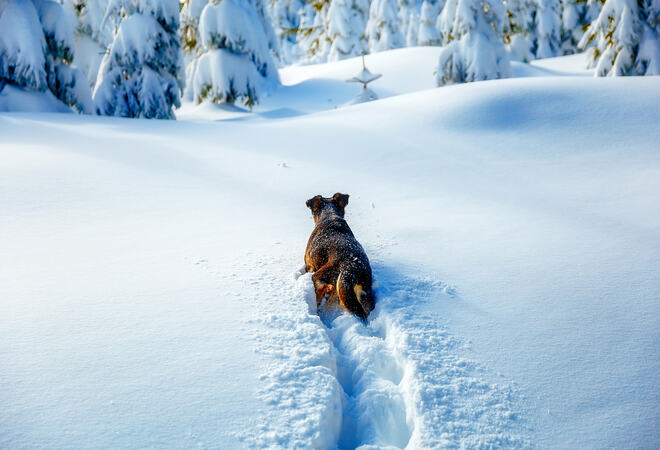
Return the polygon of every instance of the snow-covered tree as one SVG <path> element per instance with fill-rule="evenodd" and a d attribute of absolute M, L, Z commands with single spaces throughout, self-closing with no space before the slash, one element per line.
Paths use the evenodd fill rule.
<path fill-rule="evenodd" d="M 595 43 L 588 51 L 591 61 L 591 67 L 595 67 L 597 76 L 620 75 L 660 75 L 660 0 L 606 0 L 597 19 L 588 28 L 580 43 L 580 47 L 585 48 L 591 43 Z"/>
<path fill-rule="evenodd" d="M 536 58 L 534 53 L 536 28 L 535 19 L 535 0 L 506 0 L 505 5 L 508 17 L 508 28 L 505 32 L 505 41 L 512 58 L 519 61 L 528 62 Z"/>
<path fill-rule="evenodd" d="M 298 41 L 301 49 L 307 62 L 326 62 L 329 53 L 331 41 L 328 35 L 327 28 L 328 20 L 327 22 L 328 12 L 331 2 L 330 0 L 311 0 L 306 2 L 301 14 L 301 19 L 299 28 L 297 32 Z"/>
<path fill-rule="evenodd" d="M 106 11 L 106 17 L 119 12 L 123 16 L 108 53 L 104 57 L 100 68 L 94 93 L 95 108 L 98 114 L 114 116 L 168 119 L 174 119 L 173 107 L 180 107 L 180 91 L 183 87 L 182 66 L 183 62 L 178 34 L 179 22 L 179 5 L 177 0 L 111 0 Z"/>
<path fill-rule="evenodd" d="M 279 41 L 272 24 L 270 16 L 267 11 L 265 0 L 244 0 L 252 2 L 257 13 L 257 15 L 261 24 L 261 28 L 265 34 L 271 54 L 275 61 L 279 61 L 280 55 Z"/>
<path fill-rule="evenodd" d="M 436 75 L 436 81 L 438 85 L 466 82 L 508 77 L 511 73 L 510 61 L 502 39 L 506 16 L 505 8 L 500 0 L 449 0 L 441 15 L 444 30 L 448 30 L 445 35 L 447 42 L 440 55 Z M 453 21 L 448 15 L 453 14 Z"/>
<path fill-rule="evenodd" d="M 562 54 L 566 55 L 576 53 L 578 48 L 578 44 L 584 32 L 582 27 L 586 24 L 585 19 L 586 5 L 584 1 L 580 0 L 561 0 L 561 26 L 560 37 Z"/>
<path fill-rule="evenodd" d="M 369 43 L 370 52 L 377 52 L 395 48 L 403 47 L 405 42 L 403 34 L 401 32 L 400 21 L 397 9 L 397 0 L 373 0 L 370 7 L 369 18 L 366 31 Z"/>
<path fill-rule="evenodd" d="M 180 15 L 180 23 L 179 32 L 180 44 L 184 54 L 184 59 L 188 60 L 199 54 L 201 46 L 201 39 L 199 33 L 199 23 L 201 14 L 205 6 L 208 4 L 209 0 L 186 0 L 182 5 Z"/>
<path fill-rule="evenodd" d="M 89 84 L 93 87 L 97 79 L 98 71 L 104 55 L 112 43 L 114 32 L 120 20 L 117 14 L 106 17 L 108 0 L 73 0 L 74 11 L 76 15 L 76 45 L 74 62 L 86 76 Z"/>
<path fill-rule="evenodd" d="M 301 23 L 301 13 L 304 9 L 304 0 L 270 0 L 266 5 L 274 31 L 277 37 L 280 51 L 280 62 L 283 64 L 289 64 L 298 61 L 303 56 L 298 41 L 298 33 Z"/>
<path fill-rule="evenodd" d="M 279 78 L 270 52 L 267 36 L 254 4 L 246 0 L 221 0 L 211 2 L 205 6 L 201 14 L 199 30 L 202 46 L 201 55 L 196 59 L 190 82 L 194 100 L 199 103 L 208 100 L 218 103 L 232 103 L 239 101 L 250 107 L 256 103 L 263 92 Z"/>
<path fill-rule="evenodd" d="M 442 40 L 439 30 L 436 25 L 436 22 L 444 4 L 444 0 L 424 0 L 421 8 L 420 21 L 418 29 L 417 44 L 421 46 L 438 46 L 441 44 Z"/>
<path fill-rule="evenodd" d="M 557 56 L 561 54 L 560 28 L 561 28 L 561 9 L 559 0 L 537 0 L 535 20 L 535 25 L 536 36 L 534 48 L 534 52 L 537 58 L 547 58 Z"/>
<path fill-rule="evenodd" d="M 420 15 L 419 6 L 416 0 L 398 0 L 398 5 L 401 31 L 404 38 L 405 46 L 409 47 L 418 45 L 417 43 Z"/>
<path fill-rule="evenodd" d="M 327 33 L 331 43 L 328 58 L 330 61 L 343 59 L 363 54 L 366 50 L 367 44 L 365 37 L 365 31 L 369 10 L 369 0 L 333 0 L 330 5 L 328 10 L 327 25 Z"/>
<path fill-rule="evenodd" d="M 72 24 L 61 4 L 53 0 L 2 0 L 0 4 L 0 91 L 7 84 L 31 91 L 50 92 L 62 102 L 78 112 L 90 113 L 92 109 L 90 89 L 82 72 L 72 65 L 75 44 Z"/>

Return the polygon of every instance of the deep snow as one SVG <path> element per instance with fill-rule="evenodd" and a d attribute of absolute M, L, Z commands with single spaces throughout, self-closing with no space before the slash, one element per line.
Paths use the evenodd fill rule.
<path fill-rule="evenodd" d="M 175 122 L 144 121 L 57 114 L 0 114 L 0 248 L 0 361 L 0 447 L 282 447 L 429 446 L 656 447 L 660 441 L 660 302 L 660 156 L 660 78 L 588 78 L 566 58 L 513 67 L 519 78 L 432 89 L 437 49 L 403 49 L 367 57 L 369 70 L 385 75 L 372 86 L 384 100 L 342 108 L 360 89 L 343 81 L 361 70 L 359 59 L 282 70 L 284 85 L 251 114 L 227 108 L 186 105 Z M 373 261 L 379 303 L 367 327 L 331 310 L 317 317 L 310 308 L 311 283 L 298 271 L 312 223 L 303 202 L 314 194 L 351 193 L 346 218 Z"/>

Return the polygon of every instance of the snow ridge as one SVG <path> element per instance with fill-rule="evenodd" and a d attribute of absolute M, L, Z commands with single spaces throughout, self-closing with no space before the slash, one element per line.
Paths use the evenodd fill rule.
<path fill-rule="evenodd" d="M 274 293 L 271 310 L 258 319 L 261 334 L 257 338 L 258 351 L 272 362 L 266 368 L 259 396 L 266 405 L 264 417 L 258 420 L 255 432 L 241 437 L 248 445 L 290 448 L 395 448 L 529 446 L 518 406 L 518 395 L 513 387 L 484 381 L 484 371 L 479 365 L 459 356 L 464 347 L 462 342 L 449 334 L 431 314 L 424 313 L 424 305 L 436 301 L 454 301 L 451 287 L 436 280 L 409 278 L 381 266 L 375 266 L 377 305 L 366 325 L 351 315 L 330 307 L 322 307 L 320 318 L 316 313 L 315 297 L 310 275 L 297 270 L 291 282 L 283 278 L 268 281 L 269 291 Z"/>

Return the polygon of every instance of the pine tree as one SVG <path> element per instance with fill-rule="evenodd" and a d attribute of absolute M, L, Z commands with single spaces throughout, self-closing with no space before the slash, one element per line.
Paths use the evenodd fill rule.
<path fill-rule="evenodd" d="M 440 55 L 436 74 L 436 81 L 438 85 L 443 85 L 508 77 L 511 73 L 510 61 L 502 40 L 506 15 L 504 7 L 501 1 L 467 0 L 449 0 L 441 16 L 447 45 L 443 49 Z M 453 14 L 453 21 L 449 18 L 449 14 Z"/>
<path fill-rule="evenodd" d="M 199 103 L 208 100 L 218 103 L 234 103 L 239 100 L 249 108 L 258 102 L 260 95 L 271 85 L 277 82 L 277 72 L 269 48 L 267 35 L 253 2 L 242 0 L 222 0 L 218 2 L 212 2 L 205 6 L 201 14 L 199 31 L 202 45 L 201 55 L 197 58 L 192 75 L 191 86 L 194 100 Z"/>
<path fill-rule="evenodd" d="M 606 0 L 596 20 L 592 22 L 579 44 L 581 48 L 586 48 L 590 43 L 594 43 L 593 47 L 589 48 L 589 55 L 597 76 L 620 75 L 660 75 L 660 0 Z"/>
<path fill-rule="evenodd" d="M 328 36 L 331 43 L 328 58 L 331 61 L 344 59 L 349 57 L 358 56 L 364 53 L 367 47 L 367 43 L 365 37 L 365 29 L 368 16 L 369 3 L 368 0 L 333 0 L 330 5 L 328 11 Z"/>
<path fill-rule="evenodd" d="M 417 44 L 421 46 L 437 46 L 441 45 L 442 39 L 439 30 L 436 25 L 436 22 L 444 4 L 444 0 L 424 0 L 421 9 L 420 21 L 418 31 Z"/>
<path fill-rule="evenodd" d="M 404 45 L 407 47 L 418 46 L 417 41 L 420 17 L 419 14 L 419 5 L 417 4 L 417 0 L 399 0 L 398 7 L 402 34 L 404 37 Z"/>
<path fill-rule="evenodd" d="M 182 68 L 183 62 L 178 35 L 179 21 L 179 6 L 177 0 L 110 0 L 106 12 L 106 18 L 112 15 L 120 14 L 122 18 L 108 53 L 104 56 L 99 72 L 94 94 L 95 107 L 98 114 L 112 116 L 169 119 L 174 119 L 173 107 L 180 107 L 180 91 L 183 87 Z"/>
<path fill-rule="evenodd" d="M 559 0 L 537 0 L 537 5 L 535 18 L 536 32 L 534 51 L 536 58 L 547 58 L 557 56 L 561 54 L 560 28 L 561 26 L 561 12 Z"/>
<path fill-rule="evenodd" d="M 576 53 L 578 49 L 578 44 L 581 38 L 584 33 L 583 28 L 586 23 L 585 19 L 586 9 L 585 2 L 580 0 L 561 0 L 561 26 L 560 37 L 562 54 L 566 55 Z"/>
<path fill-rule="evenodd" d="M 331 0 L 307 0 L 301 14 L 300 26 L 297 32 L 299 45 L 304 55 L 304 59 L 308 62 L 316 63 L 327 61 L 331 43 L 327 30 L 328 21 L 327 18 Z"/>
<path fill-rule="evenodd" d="M 505 32 L 505 41 L 512 58 L 519 61 L 528 62 L 535 59 L 534 49 L 535 43 L 536 26 L 535 21 L 535 4 L 534 0 L 506 0 L 505 5 L 507 10 L 508 22 L 508 28 Z"/>
<path fill-rule="evenodd" d="M 368 38 L 370 52 L 377 52 L 395 48 L 400 48 L 404 46 L 404 37 L 400 30 L 400 22 L 397 11 L 397 0 L 373 0 L 370 7 L 369 15 L 369 19 L 366 30 Z"/>
<path fill-rule="evenodd" d="M 301 23 L 301 13 L 304 8 L 304 0 L 271 0 L 266 5 L 277 38 L 280 51 L 280 62 L 283 64 L 290 64 L 299 60 L 303 57 L 298 41 L 298 33 Z"/>
<path fill-rule="evenodd" d="M 112 43 L 114 32 L 120 18 L 115 16 L 105 18 L 108 0 L 74 0 L 73 4 L 76 15 L 76 21 L 78 25 L 76 31 L 76 48 L 74 62 L 86 76 L 89 84 L 93 87 L 98 75 L 98 71 L 104 55 Z"/>
<path fill-rule="evenodd" d="M 8 84 L 26 90 L 52 93 L 56 98 L 76 111 L 83 113 L 91 113 L 91 93 L 85 77 L 77 68 L 72 66 L 75 45 L 72 24 L 61 4 L 53 0 L 5 0 L 0 6 L 0 91 Z"/>

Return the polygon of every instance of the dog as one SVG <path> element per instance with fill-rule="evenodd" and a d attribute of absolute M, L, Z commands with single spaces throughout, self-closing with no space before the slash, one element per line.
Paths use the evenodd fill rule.
<path fill-rule="evenodd" d="M 315 225 L 307 244 L 305 255 L 306 272 L 313 272 L 312 278 L 316 295 L 317 309 L 321 304 L 327 294 L 329 301 L 336 296 L 341 306 L 365 321 L 375 305 L 375 301 L 372 289 L 372 272 L 369 260 L 363 248 L 353 234 L 344 218 L 345 208 L 348 203 L 349 195 L 337 193 L 329 199 L 318 195 L 306 201 L 306 206 L 311 209 Z"/>

